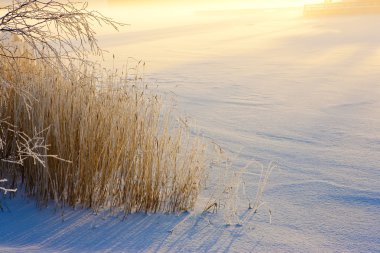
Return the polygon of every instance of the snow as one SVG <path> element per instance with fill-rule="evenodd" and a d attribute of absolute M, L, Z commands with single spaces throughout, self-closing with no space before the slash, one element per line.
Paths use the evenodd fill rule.
<path fill-rule="evenodd" d="M 119 34 L 100 36 L 103 45 L 117 54 L 116 64 L 121 65 L 128 56 L 147 61 L 146 79 L 168 94 L 175 94 L 178 109 L 193 119 L 204 137 L 221 145 L 233 159 L 233 168 L 240 169 L 254 159 L 265 164 L 275 160 L 280 167 L 272 173 L 264 198 L 272 212 L 272 224 L 265 206 L 243 226 L 225 225 L 223 209 L 216 214 L 200 214 L 210 195 L 211 187 L 201 194 L 197 208 L 192 212 L 179 215 L 155 214 L 134 214 L 123 220 L 123 216 L 106 213 L 95 215 L 87 210 L 65 210 L 64 214 L 51 207 L 39 210 L 32 201 L 19 197 L 6 203 L 10 211 L 0 213 L 0 252 L 207 252 L 380 252 L 380 36 L 377 31 L 380 24 L 380 16 L 353 16 L 316 19 L 304 19 L 298 11 L 288 12 L 265 12 L 209 12 L 186 17 L 176 24 L 168 18 L 149 29 L 132 25 Z M 259 169 L 251 165 L 243 176 L 248 197 L 253 198 L 256 193 Z M 249 211 L 247 198 L 240 197 L 237 216 L 242 219 Z M 214 168 L 210 172 L 211 177 L 221 172 Z"/>

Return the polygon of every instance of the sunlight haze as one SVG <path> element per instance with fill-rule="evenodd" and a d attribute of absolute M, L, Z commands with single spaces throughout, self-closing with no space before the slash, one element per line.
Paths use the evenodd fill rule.
<path fill-rule="evenodd" d="M 67 0 L 0 0 L 0 10 L 7 14 L 0 18 L 0 253 L 39 252 L 174 252 L 202 253 L 207 252 L 380 252 L 380 0 L 89 0 L 88 10 L 76 7 L 66 14 Z M 3 2 L 13 3 L 6 8 L 1 8 Z"/>
<path fill-rule="evenodd" d="M 301 6 L 305 4 L 312 3 L 321 2 L 317 0 L 292 0 L 288 1 L 278 0 L 253 0 L 255 1 L 243 0 L 234 1 L 232 0 L 192 0 L 194 1 L 186 0 L 161 0 L 157 1 L 151 0 L 130 0 L 132 1 L 124 0 L 108 0 L 109 5 L 124 5 L 128 6 L 145 5 L 152 5 L 150 6 L 159 5 L 172 5 L 179 6 L 184 5 L 191 6 L 204 6 L 211 7 L 219 9 L 220 8 L 269 8 L 288 7 Z"/>

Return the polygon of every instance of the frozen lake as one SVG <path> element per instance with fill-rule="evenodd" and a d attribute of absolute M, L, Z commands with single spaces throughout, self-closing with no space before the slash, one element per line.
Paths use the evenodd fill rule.
<path fill-rule="evenodd" d="M 129 32 L 110 39 L 113 51 L 147 61 L 146 79 L 153 79 L 161 88 L 175 92 L 180 108 L 197 121 L 204 135 L 219 143 L 233 155 L 240 153 L 235 165 L 242 166 L 253 159 L 265 162 L 275 161 L 279 162 L 280 170 L 273 173 L 266 197 L 273 209 L 274 220 L 272 225 L 264 225 L 251 234 L 258 242 L 258 251 L 348 251 L 357 252 L 380 251 L 380 59 L 380 37 L 376 32 L 380 26 L 380 16 L 335 17 L 316 19 L 304 19 L 299 10 L 259 12 L 250 11 L 198 12 L 177 23 L 170 21 L 158 28 L 135 30 L 132 23 Z M 242 241 L 247 248 L 251 239 L 243 237 L 232 244 L 231 249 L 239 251 Z M 197 245 L 196 241 L 205 237 L 203 233 L 198 238 L 187 241 L 186 245 Z"/>
<path fill-rule="evenodd" d="M 280 169 L 273 172 L 265 196 L 274 216 L 270 225 L 265 209 L 244 227 L 224 226 L 222 218 L 212 217 L 210 225 L 204 221 L 200 225 L 191 219 L 185 220 L 178 232 L 168 236 L 148 225 L 157 222 L 161 228 L 165 221 L 176 225 L 178 217 L 144 218 L 140 215 L 132 216 L 125 232 L 120 224 L 115 227 L 121 232 L 104 238 L 100 232 L 93 232 L 91 241 L 103 238 L 104 244 L 91 245 L 87 238 L 70 244 L 70 237 L 82 234 L 71 226 L 67 237 L 58 234 L 55 238 L 44 237 L 43 233 L 31 239 L 26 233 L 39 225 L 32 223 L 21 232 L 14 226 L 0 238 L 0 245 L 34 245 L 46 250 L 56 248 L 73 252 L 80 249 L 121 251 L 127 246 L 134 252 L 148 251 L 195 252 L 216 251 L 253 252 L 380 252 L 380 51 L 380 16 L 354 16 L 313 19 L 303 18 L 300 9 L 258 11 L 199 11 L 170 14 L 151 12 L 147 14 L 130 13 L 125 19 L 130 25 L 117 34 L 107 34 L 104 30 L 100 36 L 101 45 L 116 55 L 115 66 L 122 66 L 129 56 L 146 62 L 145 79 L 150 83 L 158 84 L 161 90 L 175 95 L 178 109 L 194 120 L 204 137 L 219 144 L 232 156 L 238 155 L 233 164 L 238 168 L 255 159 L 266 164 L 276 160 Z M 258 178 L 248 175 L 245 179 L 248 191 L 254 192 Z M 243 199 L 237 214 L 241 215 L 247 210 Z M 0 215 L 0 223 L 12 224 Z M 24 243 L 16 238 L 19 233 L 24 235 Z M 138 230 L 130 223 L 143 225 Z M 108 55 L 106 59 L 110 65 L 112 56 Z M 127 237 L 136 232 L 138 237 Z M 252 166 L 251 171 L 257 173 L 257 169 Z"/>

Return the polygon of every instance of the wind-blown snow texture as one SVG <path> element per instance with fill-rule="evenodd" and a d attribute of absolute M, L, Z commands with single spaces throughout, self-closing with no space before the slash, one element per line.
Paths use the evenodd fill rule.
<path fill-rule="evenodd" d="M 135 214 L 123 219 L 106 213 L 96 216 L 87 211 L 65 211 L 63 217 L 51 209 L 38 210 L 32 201 L 19 198 L 5 202 L 11 211 L 0 212 L 0 252 L 51 252 L 55 251 L 78 252 L 144 252 L 148 251 L 173 252 L 352 252 L 380 252 L 380 51 L 380 16 L 362 16 L 319 19 L 304 19 L 296 15 L 260 16 L 254 13 L 230 14 L 216 15 L 205 23 L 203 15 L 196 16 L 197 23 L 155 30 L 132 32 L 102 39 L 106 46 L 123 49 L 123 54 L 143 58 L 152 66 L 146 77 L 153 80 L 163 89 L 175 93 L 179 108 L 195 119 L 204 136 L 218 143 L 232 155 L 239 153 L 235 166 L 243 166 L 253 159 L 263 162 L 277 161 L 280 169 L 273 172 L 265 197 L 274 215 L 271 225 L 265 208 L 243 226 L 224 226 L 222 214 L 162 215 Z M 258 178 L 246 176 L 248 194 L 254 195 Z M 239 206 L 239 215 L 246 213 L 247 201 L 242 199 Z M 205 192 L 199 201 L 206 201 L 208 196 Z"/>

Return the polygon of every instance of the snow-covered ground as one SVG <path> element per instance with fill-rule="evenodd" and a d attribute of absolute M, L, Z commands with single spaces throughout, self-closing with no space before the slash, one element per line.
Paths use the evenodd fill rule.
<path fill-rule="evenodd" d="M 299 12 L 272 11 L 266 12 L 201 12 L 178 21 L 169 19 L 139 27 L 132 24 L 124 33 L 99 37 L 103 45 L 116 54 L 116 64 L 120 65 L 129 56 L 147 61 L 146 79 L 159 85 L 160 89 L 175 95 L 179 109 L 195 120 L 204 137 L 220 144 L 234 160 L 234 168 L 241 168 L 254 159 L 266 164 L 275 160 L 280 166 L 273 173 L 264 196 L 272 211 L 272 223 L 270 224 L 267 209 L 263 208 L 242 226 L 226 226 L 222 213 L 201 215 L 202 206 L 209 197 L 210 189 L 201 195 L 198 207 L 194 212 L 178 216 L 161 214 L 157 215 L 135 214 L 125 218 L 105 213 L 97 216 L 86 210 L 57 212 L 51 207 L 38 211 L 33 201 L 18 198 L 5 202 L 10 211 L 0 212 L 0 252 L 153 252 L 226 252 L 380 252 L 380 51 L 380 16 L 356 16 L 304 19 Z M 243 176 L 248 196 L 254 197 L 258 180 L 258 168 L 251 166 Z M 240 198 L 237 215 L 242 218 L 247 212 L 248 200 Z"/>

